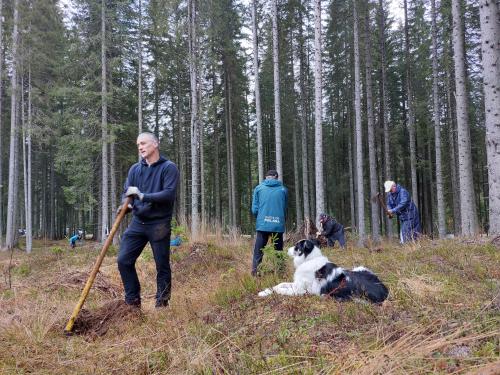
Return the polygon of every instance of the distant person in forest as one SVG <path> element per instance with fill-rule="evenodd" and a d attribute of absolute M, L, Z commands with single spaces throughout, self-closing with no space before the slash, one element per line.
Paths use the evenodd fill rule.
<path fill-rule="evenodd" d="M 417 240 L 421 233 L 422 232 L 420 223 L 419 212 L 408 191 L 398 184 L 393 181 L 385 181 L 384 186 L 385 192 L 388 193 L 386 198 L 388 211 L 388 215 L 397 215 L 401 222 L 400 239 L 401 243 L 405 243 Z"/>
<path fill-rule="evenodd" d="M 132 207 L 125 207 L 123 202 L 120 209 L 132 209 L 133 219 L 123 235 L 117 259 L 118 267 L 125 290 L 125 302 L 129 305 L 140 307 L 141 303 L 140 285 L 135 266 L 136 261 L 148 242 L 151 246 L 156 264 L 157 276 L 156 308 L 168 306 L 171 294 L 170 242 L 171 224 L 173 209 L 179 177 L 178 167 L 171 161 L 160 155 L 158 138 L 153 134 L 147 132 L 139 134 L 137 141 L 137 145 L 141 160 L 130 168 L 124 187 L 123 199 L 133 197 Z"/>
<path fill-rule="evenodd" d="M 274 246 L 275 250 L 283 250 L 283 234 L 285 230 L 285 225 L 288 196 L 287 188 L 283 184 L 278 178 L 278 172 L 275 170 L 269 170 L 266 174 L 264 179 L 254 190 L 252 204 L 252 212 L 256 219 L 256 238 L 253 252 L 252 271 L 252 275 L 256 276 L 259 264 L 262 262 L 263 254 L 262 250 L 266 245 L 270 237 L 274 240 Z"/>
<path fill-rule="evenodd" d="M 342 249 L 345 249 L 346 244 L 344 226 L 336 221 L 334 218 L 322 212 L 319 216 L 320 229 L 321 230 L 317 232 L 317 236 L 324 236 L 327 240 L 327 245 L 333 247 L 336 241 L 338 241 Z"/>
<path fill-rule="evenodd" d="M 80 234 L 75 234 L 69 239 L 69 243 L 71 248 L 75 248 L 76 244 L 76 242 L 82 238 Z"/>

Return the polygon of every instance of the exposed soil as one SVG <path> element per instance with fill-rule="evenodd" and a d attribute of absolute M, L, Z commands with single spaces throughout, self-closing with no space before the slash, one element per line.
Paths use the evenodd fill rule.
<path fill-rule="evenodd" d="M 105 335 L 111 327 L 119 329 L 123 322 L 141 318 L 142 314 L 140 308 L 128 305 L 123 300 L 115 300 L 105 304 L 95 311 L 90 311 L 83 308 L 74 323 L 73 333 L 77 335 L 83 335 L 90 339 L 94 339 L 101 336 Z"/>

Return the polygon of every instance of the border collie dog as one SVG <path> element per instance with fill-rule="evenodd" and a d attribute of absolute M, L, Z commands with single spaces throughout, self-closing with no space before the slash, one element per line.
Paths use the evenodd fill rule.
<path fill-rule="evenodd" d="M 285 295 L 301 295 L 308 294 L 328 296 L 341 301 L 348 300 L 355 297 L 360 297 L 365 298 L 374 303 L 381 303 L 388 297 L 388 290 L 385 286 L 374 273 L 364 267 L 357 267 L 352 270 L 346 270 L 328 261 L 314 241 L 308 240 L 300 240 L 295 246 L 288 249 L 288 255 L 293 258 L 295 269 L 293 282 L 285 282 L 259 292 L 259 296 L 263 297 L 275 293 Z"/>

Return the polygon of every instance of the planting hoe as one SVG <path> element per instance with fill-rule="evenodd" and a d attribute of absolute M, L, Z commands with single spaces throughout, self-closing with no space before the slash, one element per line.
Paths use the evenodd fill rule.
<path fill-rule="evenodd" d="M 379 192 L 374 196 L 373 195 L 372 200 L 373 202 L 377 201 L 384 211 L 385 214 L 390 218 L 394 217 L 392 216 L 394 215 L 390 213 L 384 201 L 383 196 L 384 195 Z"/>
<path fill-rule="evenodd" d="M 127 212 L 127 207 L 132 201 L 131 197 L 127 197 L 121 206 L 122 208 L 119 212 L 115 220 L 111 230 L 96 261 L 87 281 L 77 304 L 74 309 L 72 314 L 69 320 L 66 325 L 64 332 L 69 335 L 72 330 L 77 316 L 81 309 L 92 286 L 98 271 L 101 265 L 105 255 L 111 244 L 114 236 Z"/>

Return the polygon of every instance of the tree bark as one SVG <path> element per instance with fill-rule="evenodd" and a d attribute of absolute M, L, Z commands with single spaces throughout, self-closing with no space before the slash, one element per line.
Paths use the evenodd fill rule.
<path fill-rule="evenodd" d="M 434 125 L 435 147 L 436 177 L 436 195 L 438 219 L 438 233 L 440 238 L 444 238 L 446 234 L 445 209 L 444 193 L 443 188 L 442 160 L 441 155 L 441 131 L 439 111 L 438 74 L 437 38 L 436 15 L 436 11 L 435 0 L 431 0 L 431 15 L 432 37 L 432 69 L 433 81 L 432 85 L 433 97 L 433 119 Z"/>
<path fill-rule="evenodd" d="M 19 60 L 18 51 L 19 35 L 18 31 L 19 19 L 19 0 L 15 0 L 13 6 L 13 21 L 12 44 L 12 60 L 11 85 L 11 121 L 10 138 L 9 161 L 8 201 L 7 210 L 6 247 L 8 249 L 14 248 L 15 243 L 15 203 L 18 193 L 15 189 L 16 186 L 15 181 L 16 173 L 17 141 L 18 133 L 17 118 L 18 84 L 17 80 L 18 58 Z"/>
<path fill-rule="evenodd" d="M 362 246 L 366 237 L 364 211 L 364 191 L 363 178 L 364 174 L 363 161 L 363 145 L 361 111 L 361 90 L 360 67 L 359 34 L 359 23 L 357 6 L 357 2 L 353 1 L 354 35 L 354 69 L 355 91 L 354 104 L 355 108 L 355 122 L 356 144 L 356 177 L 357 193 L 356 198 L 357 207 L 358 241 L 358 245 Z"/>
<path fill-rule="evenodd" d="M 143 101 L 142 78 L 143 63 L 142 48 L 142 0 L 139 0 L 138 23 L 138 67 L 138 134 L 142 133 L 143 123 Z"/>
<path fill-rule="evenodd" d="M 406 75 L 407 106 L 408 126 L 410 149 L 410 164 L 411 174 L 412 196 L 413 200 L 416 205 L 418 204 L 418 192 L 417 173 L 416 150 L 415 116 L 414 111 L 413 93 L 411 79 L 412 75 L 411 70 L 410 52 L 409 29 L 408 23 L 407 0 L 404 0 L 405 32 L 405 53 Z"/>
<path fill-rule="evenodd" d="M 3 155 L 3 148 L 1 140 L 3 139 L 3 123 L 2 119 L 3 97 L 3 54 L 4 50 L 3 35 L 3 0 L 0 0 L 0 155 Z M 0 157 L 0 248 L 4 247 L 3 246 L 3 182 L 3 159 L 4 158 Z"/>
<path fill-rule="evenodd" d="M 309 220 L 311 219 L 309 186 L 308 149 L 307 128 L 307 104 L 306 81 L 307 70 L 306 69 L 306 63 L 305 44 L 303 32 L 303 13 L 301 10 L 300 14 L 299 31 L 298 44 L 299 66 L 299 91 L 300 113 L 301 137 L 301 152 L 302 174 L 303 209 L 305 219 Z"/>
<path fill-rule="evenodd" d="M 476 234 L 478 229 L 473 180 L 471 149 L 470 135 L 470 131 L 468 123 L 468 102 L 466 85 L 465 57 L 463 27 L 460 0 L 452 0 L 453 34 L 453 43 L 455 74 L 455 87 L 456 91 L 455 95 L 457 116 L 458 154 L 460 189 L 461 227 L 462 235 L 467 236 L 471 236 Z"/>
<path fill-rule="evenodd" d="M 375 129 L 373 109 L 372 86 L 372 67 L 371 44 L 370 13 L 369 3 L 366 8 L 365 21 L 365 68 L 366 90 L 366 102 L 368 133 L 369 166 L 370 178 L 370 196 L 372 197 L 376 196 L 378 188 L 377 163 L 376 156 L 375 133 Z M 371 225 L 372 239 L 377 243 L 380 239 L 379 205 L 375 200 L 370 200 L 371 204 Z"/>
<path fill-rule="evenodd" d="M 282 155 L 281 123 L 280 91 L 279 62 L 278 30 L 277 0 L 272 0 L 272 25 L 273 47 L 273 64 L 274 86 L 274 103 L 275 125 L 275 138 L 276 160 L 276 168 L 280 180 L 283 180 Z"/>
<path fill-rule="evenodd" d="M 325 212 L 324 182 L 323 165 L 323 151 L 322 112 L 322 51 L 321 46 L 322 42 L 321 13 L 321 0 L 315 0 L 314 3 L 315 25 L 314 53 L 315 59 L 314 74 L 315 86 L 315 175 L 316 179 L 315 183 L 316 189 L 316 214 L 318 215 Z"/>
<path fill-rule="evenodd" d="M 484 92 L 486 136 L 486 143 L 488 167 L 489 205 L 489 235 L 500 235 L 500 12 L 499 5 L 493 0 L 480 0 L 479 4 L 481 28 L 481 38 Z"/>
<path fill-rule="evenodd" d="M 385 23 L 385 12 L 383 2 L 383 0 L 379 0 L 379 42 L 381 65 L 381 98 L 382 102 L 380 106 L 382 114 L 381 113 L 380 120 L 382 121 L 383 135 L 384 161 L 384 180 L 392 180 L 391 171 L 390 142 L 389 115 L 387 88 L 387 67 L 386 46 Z M 393 238 L 393 233 L 392 220 L 385 216 L 386 234 L 389 238 Z"/>
<path fill-rule="evenodd" d="M 191 180 L 191 235 L 193 239 L 197 239 L 199 235 L 199 146 L 199 126 L 198 91 L 198 65 L 196 31 L 196 0 L 190 0 L 188 12 L 189 18 L 189 62 L 191 93 Z"/>
<path fill-rule="evenodd" d="M 106 19 L 105 8 L 106 10 L 105 0 L 101 0 L 101 5 L 101 108 L 102 116 L 101 120 L 102 142 L 102 164 L 101 162 L 102 174 L 101 201 L 101 215 L 102 219 L 101 230 L 101 235 L 100 239 L 103 244 L 107 236 L 107 231 L 109 223 L 109 205 L 108 201 L 109 195 L 108 182 L 109 178 L 108 173 L 108 134 L 107 111 L 107 84 L 106 61 Z"/>
<path fill-rule="evenodd" d="M 258 174 L 259 182 L 264 179 L 264 166 L 263 155 L 262 132 L 262 121 L 261 104 L 260 95 L 259 72 L 258 44 L 257 11 L 257 0 L 253 0 L 251 9 L 252 13 L 252 26 L 253 48 L 254 52 L 253 56 L 254 70 L 254 90 L 256 113 L 257 148 L 258 160 Z"/>

